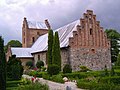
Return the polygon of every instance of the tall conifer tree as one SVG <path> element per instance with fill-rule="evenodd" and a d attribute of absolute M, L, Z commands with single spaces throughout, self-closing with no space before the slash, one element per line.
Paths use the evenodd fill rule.
<path fill-rule="evenodd" d="M 4 42 L 1 36 L 0 37 L 0 90 L 6 90 L 6 62 L 4 50 Z"/>
<path fill-rule="evenodd" d="M 58 65 L 61 71 L 61 59 L 60 48 L 60 44 L 59 39 L 58 32 L 55 32 L 55 37 L 54 35 L 53 43 L 52 56 L 52 63 Z"/>
<path fill-rule="evenodd" d="M 47 60 L 48 66 L 52 64 L 52 52 L 53 40 L 53 30 L 49 30 L 48 35 L 48 47 L 47 56 Z"/>

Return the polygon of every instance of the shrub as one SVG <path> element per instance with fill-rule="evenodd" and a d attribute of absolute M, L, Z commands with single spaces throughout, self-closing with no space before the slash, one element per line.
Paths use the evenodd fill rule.
<path fill-rule="evenodd" d="M 44 73 L 46 72 L 37 72 L 36 77 L 38 77 L 42 78 Z"/>
<path fill-rule="evenodd" d="M 25 85 L 24 86 L 22 85 L 21 84 L 17 90 L 49 90 L 49 88 L 45 83 L 44 85 L 40 83 L 31 83 L 33 84 Z"/>
<path fill-rule="evenodd" d="M 113 66 L 114 69 L 120 69 L 120 66 Z"/>
<path fill-rule="evenodd" d="M 84 73 L 76 72 L 78 73 L 74 72 L 72 73 L 67 73 L 62 75 L 62 77 L 72 78 L 71 79 L 73 78 L 76 79 L 86 78 L 88 75 Z"/>
<path fill-rule="evenodd" d="M 27 63 L 26 61 L 26 66 L 30 67 L 31 69 L 33 66 L 33 62 L 32 61 L 28 61 Z"/>
<path fill-rule="evenodd" d="M 93 87 L 96 86 L 94 82 L 94 85 L 93 83 L 83 82 L 77 81 L 77 87 L 83 89 L 87 89 L 92 90 Z"/>
<path fill-rule="evenodd" d="M 41 67 L 41 71 L 46 71 L 46 67 Z"/>
<path fill-rule="evenodd" d="M 52 64 L 54 65 L 50 65 L 47 70 L 48 72 L 48 74 L 53 75 L 55 75 L 59 73 L 60 69 L 58 65 Z"/>
<path fill-rule="evenodd" d="M 107 84 L 111 83 L 116 84 L 120 84 L 120 76 L 113 76 L 111 77 L 106 77 L 100 78 L 100 82 L 103 83 L 109 83 Z"/>
<path fill-rule="evenodd" d="M 37 67 L 38 68 L 42 68 L 40 67 L 44 66 L 44 62 L 42 61 L 38 61 L 36 65 Z"/>
<path fill-rule="evenodd" d="M 72 71 L 72 69 L 70 65 L 68 64 L 66 64 L 63 69 L 63 73 L 71 73 Z"/>
<path fill-rule="evenodd" d="M 57 75 L 53 75 L 50 79 L 55 82 L 64 83 L 64 81 L 61 75 L 59 74 Z"/>
<path fill-rule="evenodd" d="M 113 76 L 115 75 L 115 72 L 113 66 L 110 72 L 110 75 Z"/>
<path fill-rule="evenodd" d="M 8 62 L 7 63 L 7 77 L 13 79 L 14 80 L 21 79 L 23 72 L 23 67 L 20 60 L 17 59 L 15 55 L 11 56 L 13 57 L 10 57 Z"/>
<path fill-rule="evenodd" d="M 50 80 L 50 75 L 46 72 L 44 73 L 43 73 L 42 77 L 44 78 L 42 79 Z"/>
<path fill-rule="evenodd" d="M 77 84 L 78 88 L 92 90 L 120 90 L 120 86 L 119 85 L 115 85 L 111 83 L 109 84 L 103 83 L 99 83 L 89 82 L 85 82 L 77 81 Z"/>
<path fill-rule="evenodd" d="M 29 74 L 31 76 L 36 76 L 37 75 L 37 71 L 30 71 Z"/>
<path fill-rule="evenodd" d="M 86 72 L 90 70 L 85 66 L 80 66 L 80 71 L 82 72 Z"/>

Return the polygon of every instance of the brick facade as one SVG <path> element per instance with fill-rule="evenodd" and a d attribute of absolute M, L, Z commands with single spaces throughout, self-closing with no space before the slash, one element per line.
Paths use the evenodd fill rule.
<path fill-rule="evenodd" d="M 47 33 L 48 33 L 48 30 L 49 29 L 50 29 L 51 29 L 51 28 L 48 21 L 46 20 L 45 19 L 45 23 L 47 27 L 48 29 L 46 29 L 44 29 L 40 28 L 42 29 L 33 28 L 29 28 L 27 21 L 27 20 L 28 19 L 24 18 L 22 29 L 22 47 L 31 47 L 33 44 L 38 38 L 38 37 Z"/>
<path fill-rule="evenodd" d="M 73 37 L 71 37 L 69 38 L 70 54 L 70 59 L 71 65 L 73 70 L 78 70 L 81 64 L 82 65 L 87 66 L 89 68 L 95 70 L 100 70 L 104 68 L 106 64 L 107 68 L 111 68 L 111 60 L 110 56 L 111 58 L 110 51 L 110 42 L 107 38 L 107 36 L 105 32 L 104 34 L 103 27 L 100 27 L 100 22 L 98 21 L 96 21 L 96 15 L 94 15 L 92 11 L 88 10 L 87 9 L 87 13 L 84 13 L 84 18 L 81 18 L 80 21 L 80 25 L 77 26 L 77 31 L 74 31 L 73 33 Z"/>

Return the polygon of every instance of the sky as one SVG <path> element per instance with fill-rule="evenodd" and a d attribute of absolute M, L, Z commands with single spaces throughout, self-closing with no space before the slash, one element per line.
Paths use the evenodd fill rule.
<path fill-rule="evenodd" d="M 84 12 L 85 13 L 87 9 L 92 10 L 93 10 L 94 14 L 98 15 L 97 16 L 97 20 L 100 21 L 101 26 L 103 26 L 105 30 L 106 29 L 114 29 L 120 32 L 120 0 L 0 0 L 0 35 L 4 38 L 5 44 L 9 41 L 12 40 L 17 40 L 21 41 L 22 39 L 22 28 L 23 18 L 25 17 L 30 21 L 43 21 L 46 19 L 48 19 L 53 29 L 56 29 L 69 23 L 79 19 L 82 18 Z"/>

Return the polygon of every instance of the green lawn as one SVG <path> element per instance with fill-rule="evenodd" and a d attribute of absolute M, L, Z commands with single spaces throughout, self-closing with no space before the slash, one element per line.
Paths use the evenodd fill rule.
<path fill-rule="evenodd" d="M 18 88 L 18 84 L 22 83 L 22 81 L 20 80 L 16 80 L 12 81 L 11 80 L 7 81 L 7 89 L 5 90 L 16 90 Z"/>

